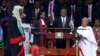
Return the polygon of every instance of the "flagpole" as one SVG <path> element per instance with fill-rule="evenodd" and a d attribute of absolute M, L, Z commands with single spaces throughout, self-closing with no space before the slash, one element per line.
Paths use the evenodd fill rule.
<path fill-rule="evenodd" d="M 76 49 L 76 56 L 79 56 L 79 51 L 78 44 L 78 40 L 75 41 Z"/>

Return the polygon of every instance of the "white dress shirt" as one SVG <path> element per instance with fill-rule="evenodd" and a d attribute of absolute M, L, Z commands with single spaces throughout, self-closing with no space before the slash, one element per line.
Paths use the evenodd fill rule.
<path fill-rule="evenodd" d="M 61 15 L 61 18 L 63 26 L 64 28 L 66 21 L 66 17 L 62 17 Z"/>
<path fill-rule="evenodd" d="M 35 8 L 35 16 L 37 17 L 38 14 L 40 10 L 39 8 Z"/>
<path fill-rule="evenodd" d="M 75 5 L 71 5 L 71 17 L 73 20 L 73 14 L 75 11 Z"/>
<path fill-rule="evenodd" d="M 88 17 L 91 22 L 92 16 L 92 4 L 90 5 L 88 5 Z"/>

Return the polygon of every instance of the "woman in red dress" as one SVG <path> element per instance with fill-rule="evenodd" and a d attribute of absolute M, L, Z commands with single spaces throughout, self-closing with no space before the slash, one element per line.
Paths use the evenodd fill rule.
<path fill-rule="evenodd" d="M 39 22 L 40 35 L 40 47 L 47 47 L 47 38 L 46 40 L 47 36 L 48 29 L 46 28 L 48 28 L 47 25 L 46 16 L 44 11 L 40 11 L 38 15 L 39 17 L 38 16 L 39 19 L 38 24 Z"/>
<path fill-rule="evenodd" d="M 96 19 L 94 25 L 93 29 L 94 31 L 95 36 L 98 44 L 98 51 L 100 54 L 100 20 L 98 19 Z"/>

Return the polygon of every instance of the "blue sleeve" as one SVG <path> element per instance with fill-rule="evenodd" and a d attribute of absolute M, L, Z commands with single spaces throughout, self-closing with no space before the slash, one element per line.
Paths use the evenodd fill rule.
<path fill-rule="evenodd" d="M 0 41 L 3 41 L 3 31 L 1 25 L 0 28 Z"/>

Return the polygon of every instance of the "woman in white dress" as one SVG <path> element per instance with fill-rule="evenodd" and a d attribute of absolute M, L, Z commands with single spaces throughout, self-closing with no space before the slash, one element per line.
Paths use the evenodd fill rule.
<path fill-rule="evenodd" d="M 84 55 L 85 56 L 96 56 L 97 55 L 96 52 L 97 48 L 97 44 L 93 31 L 92 27 L 88 26 L 89 21 L 88 18 L 84 17 L 82 20 L 82 26 L 78 27 L 77 32 L 80 36 L 81 34 L 81 39 L 79 41 L 79 47 L 81 48 Z"/>

